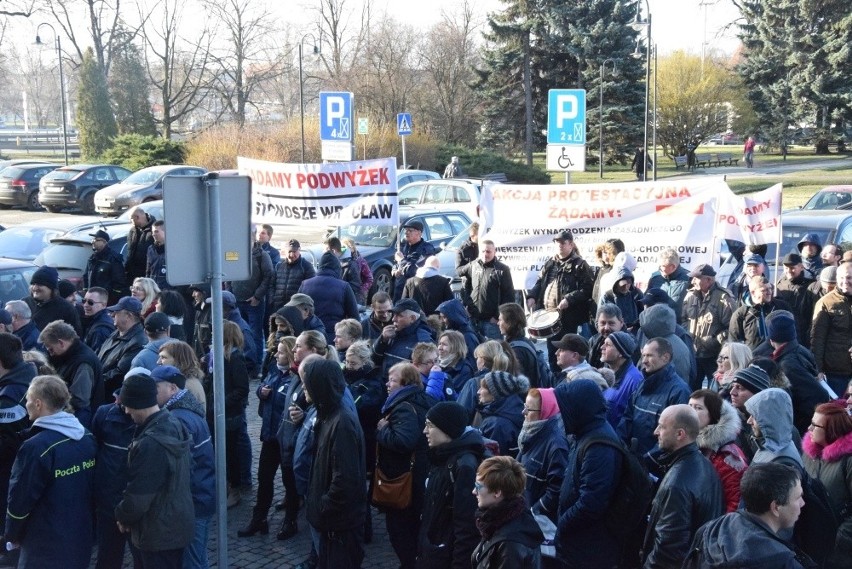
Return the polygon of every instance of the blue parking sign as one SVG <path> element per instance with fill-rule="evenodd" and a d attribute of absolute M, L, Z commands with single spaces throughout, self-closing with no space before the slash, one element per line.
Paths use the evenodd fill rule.
<path fill-rule="evenodd" d="M 411 135 L 412 133 L 412 122 L 410 113 L 399 113 L 397 116 L 398 135 L 402 136 Z"/>
<path fill-rule="evenodd" d="M 353 113 L 353 101 L 354 97 L 351 92 L 319 92 L 320 112 L 320 137 L 322 141 L 352 141 L 353 137 L 352 119 Z"/>
<path fill-rule="evenodd" d="M 548 91 L 548 119 L 547 140 L 548 144 L 561 144 L 584 145 L 586 141 L 586 91 L 581 89 L 553 89 Z"/>

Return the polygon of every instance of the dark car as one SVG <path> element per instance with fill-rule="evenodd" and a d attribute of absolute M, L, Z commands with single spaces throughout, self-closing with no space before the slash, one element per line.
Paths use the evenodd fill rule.
<path fill-rule="evenodd" d="M 135 205 L 163 198 L 162 180 L 166 175 L 177 176 L 201 176 L 207 172 L 205 168 L 183 165 L 163 165 L 145 168 L 135 172 L 122 181 L 98 191 L 95 196 L 95 207 L 97 212 L 106 215 L 118 215 Z"/>
<path fill-rule="evenodd" d="M 47 265 L 55 267 L 58 271 L 60 278 L 69 280 L 79 289 L 82 285 L 82 277 L 89 259 L 93 252 L 92 246 L 91 229 L 83 229 L 65 233 L 58 237 L 51 239 L 50 244 L 35 258 L 34 263 L 39 266 Z M 99 227 L 110 235 L 108 246 L 124 257 L 126 251 L 127 235 L 130 228 L 130 223 L 121 223 Z"/>
<path fill-rule="evenodd" d="M 40 164 L 51 164 L 43 160 L 35 159 L 8 159 L 6 160 L 0 160 L 0 171 L 8 167 L 13 166 L 23 165 Z"/>
<path fill-rule="evenodd" d="M 336 235 L 342 240 L 348 237 L 353 239 L 359 252 L 370 265 L 375 280 L 369 293 L 368 303 L 373 294 L 378 291 L 392 292 L 392 281 L 391 272 L 400 237 L 398 225 L 351 225 L 332 229 L 328 235 Z M 471 221 L 466 213 L 459 211 L 425 212 L 400 207 L 399 221 L 401 225 L 411 220 L 420 220 L 424 226 L 423 239 L 429 242 L 439 251 L 443 243 L 448 242 L 460 233 L 467 231 Z M 303 254 L 316 265 L 324 250 L 324 245 L 315 245 L 303 250 Z"/>
<path fill-rule="evenodd" d="M 28 164 L 7 167 L 0 172 L 0 209 L 8 209 L 13 206 L 24 206 L 28 209 L 33 211 L 41 209 L 38 197 L 40 179 L 57 168 L 59 164 Z"/>
<path fill-rule="evenodd" d="M 94 195 L 98 190 L 122 181 L 130 175 L 131 171 L 123 167 L 103 164 L 98 165 L 86 164 L 78 164 L 58 168 L 41 178 L 39 185 L 39 200 L 42 206 L 52 213 L 56 213 L 67 207 L 79 207 L 84 214 L 90 215 L 95 213 Z"/>
<path fill-rule="evenodd" d="M 32 275 L 38 267 L 31 263 L 9 259 L 0 259 L 0 302 L 4 306 L 8 301 L 15 300 L 19 300 L 25 297 L 29 294 L 29 283 Z"/>

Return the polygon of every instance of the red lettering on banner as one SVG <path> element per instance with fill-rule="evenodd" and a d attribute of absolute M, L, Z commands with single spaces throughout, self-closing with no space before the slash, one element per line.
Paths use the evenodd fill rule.
<path fill-rule="evenodd" d="M 669 215 L 679 215 L 686 214 L 703 215 L 704 211 L 704 204 L 696 204 L 692 207 L 681 204 L 659 204 L 655 206 L 655 211 L 660 214 Z"/>

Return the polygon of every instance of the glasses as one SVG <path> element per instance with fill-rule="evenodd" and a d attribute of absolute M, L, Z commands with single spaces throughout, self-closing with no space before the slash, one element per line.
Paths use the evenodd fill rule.
<path fill-rule="evenodd" d="M 97 304 L 102 304 L 102 302 L 91 299 L 83 299 L 82 303 L 91 306 L 93 306 Z"/>
<path fill-rule="evenodd" d="M 534 412 L 539 412 L 542 410 L 540 409 L 534 409 L 524 406 L 523 409 L 523 414 L 526 414 Z"/>
<path fill-rule="evenodd" d="M 132 291 L 135 291 L 144 292 L 144 289 L 140 286 L 134 286 L 136 285 L 130 287 L 131 292 Z"/>
<path fill-rule="evenodd" d="M 825 430 L 825 427 L 820 425 L 814 424 L 816 423 L 811 422 L 810 425 L 811 428 L 814 429 L 818 428 L 821 429 Z"/>
<path fill-rule="evenodd" d="M 475 481 L 474 485 L 474 489 L 476 493 L 480 493 L 485 487 L 486 489 L 485 485 L 477 481 Z"/>
<path fill-rule="evenodd" d="M 727 361 L 731 358 L 728 356 L 723 356 L 721 355 L 716 358 L 717 363 L 721 363 L 722 362 Z"/>

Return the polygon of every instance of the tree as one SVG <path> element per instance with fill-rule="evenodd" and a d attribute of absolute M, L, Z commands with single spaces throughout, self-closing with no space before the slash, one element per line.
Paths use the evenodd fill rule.
<path fill-rule="evenodd" d="M 35 9 L 35 0 L 0 0 L 0 16 L 13 17 L 28 17 L 32 15 Z"/>
<path fill-rule="evenodd" d="M 112 53 L 115 46 L 114 42 L 117 38 L 116 34 L 121 26 L 121 0 L 42 0 L 47 9 L 51 13 L 63 32 L 67 36 L 77 55 L 76 62 L 83 60 L 85 46 L 91 46 L 98 67 L 104 77 L 109 77 Z M 79 25 L 81 8 L 85 10 L 85 17 L 88 24 L 84 27 Z M 85 30 L 88 36 L 78 37 L 78 31 Z"/>
<path fill-rule="evenodd" d="M 371 29 L 371 0 L 364 0 L 357 22 L 352 21 L 355 14 L 346 0 L 320 0 L 318 11 L 320 39 L 324 46 L 320 55 L 327 74 L 330 88 L 339 89 L 349 88 L 352 77 L 349 72 L 362 57 Z"/>
<path fill-rule="evenodd" d="M 77 124 L 81 154 L 84 159 L 94 159 L 100 156 L 111 144 L 112 140 L 117 134 L 116 122 L 111 110 L 105 79 L 96 61 L 94 51 L 90 48 L 85 51 L 79 71 L 79 83 L 77 109 Z"/>
<path fill-rule="evenodd" d="M 132 34 L 126 33 L 120 33 L 121 40 L 116 46 L 113 56 L 112 73 L 109 79 L 109 87 L 117 126 L 118 134 L 125 134 L 156 135 L 156 128 L 148 95 L 148 84 L 141 52 L 139 48 L 134 44 Z"/>

